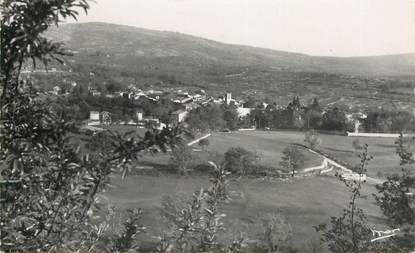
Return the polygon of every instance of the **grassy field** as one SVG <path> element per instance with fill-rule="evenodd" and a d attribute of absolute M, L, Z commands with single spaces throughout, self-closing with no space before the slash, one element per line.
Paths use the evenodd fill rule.
<path fill-rule="evenodd" d="M 311 177 L 294 179 L 290 181 L 266 181 L 258 179 L 242 179 L 231 182 L 231 189 L 233 193 L 232 201 L 223 207 L 226 214 L 225 221 L 228 229 L 223 238 L 229 241 L 234 233 L 244 232 L 249 239 L 258 239 L 261 229 L 259 225 L 262 217 L 266 214 L 276 212 L 282 214 L 292 226 L 293 236 L 292 240 L 298 246 L 318 239 L 318 235 L 314 232 L 313 226 L 329 221 L 330 216 L 339 215 L 347 202 L 349 195 L 342 183 L 335 178 L 321 177 Z M 169 175 L 156 177 L 148 176 L 130 176 L 123 180 L 117 177 L 113 180 L 118 187 L 108 192 L 109 201 L 121 210 L 129 208 L 143 208 L 143 224 L 149 228 L 143 241 L 152 241 L 152 235 L 161 235 L 166 228 L 166 223 L 161 217 L 160 213 L 163 196 L 190 196 L 192 192 L 209 183 L 207 177 L 182 177 Z M 379 221 L 379 209 L 373 205 L 374 201 L 371 195 L 374 191 L 373 186 L 364 186 L 362 206 L 367 212 L 370 222 Z"/>
<path fill-rule="evenodd" d="M 250 150 L 255 151 L 262 155 L 261 163 L 271 166 L 277 166 L 281 158 L 282 150 L 288 145 L 294 143 L 304 144 L 304 132 L 288 131 L 247 131 L 245 132 L 223 133 L 214 133 L 210 139 L 210 143 L 209 150 L 221 153 L 225 152 L 230 147 L 237 146 L 241 146 Z M 375 177 L 380 176 L 379 172 L 384 176 L 388 174 L 396 173 L 400 171 L 398 157 L 395 153 L 395 138 L 372 138 L 358 137 L 361 144 L 367 143 L 369 146 L 369 153 L 375 157 L 369 164 L 368 169 L 368 175 Z M 354 149 L 352 143 L 356 138 L 336 135 L 320 134 L 322 141 L 321 150 L 341 160 L 353 165 L 359 163 L 358 153 Z M 312 155 L 308 154 L 309 159 L 305 166 L 315 166 L 321 164 L 321 159 Z"/>
<path fill-rule="evenodd" d="M 243 131 L 245 132 L 222 133 L 213 133 L 211 137 L 209 138 L 210 144 L 208 148 L 211 152 L 225 153 L 230 148 L 239 146 L 256 153 L 260 156 L 260 164 L 271 167 L 280 168 L 279 164 L 281 160 L 283 150 L 292 143 L 302 143 L 304 138 L 303 134 L 295 132 L 276 132 L 254 131 Z M 310 167 L 320 165 L 323 159 L 304 150 L 302 152 L 306 157 L 304 167 Z"/>
<path fill-rule="evenodd" d="M 262 165 L 281 169 L 279 165 L 284 148 L 292 143 L 304 144 L 304 133 L 297 131 L 245 131 L 228 133 L 222 132 L 214 132 L 209 139 L 210 143 L 206 151 L 198 152 L 193 153 L 203 162 L 220 157 L 231 147 L 242 147 L 258 154 L 261 159 L 257 162 Z M 384 138 L 350 137 L 337 135 L 321 134 L 322 144 L 319 148 L 323 151 L 338 159 L 353 165 L 359 164 L 358 152 L 353 147 L 352 142 L 358 138 L 361 144 L 365 143 L 369 145 L 369 153 L 375 157 L 367 167 L 369 176 L 384 178 L 388 175 L 400 172 L 399 161 L 398 157 L 395 153 L 395 138 Z M 155 157 L 145 155 L 142 160 L 150 164 L 164 166 L 168 166 L 169 162 L 169 154 L 162 154 Z M 307 159 L 303 167 L 310 167 L 320 165 L 323 158 L 302 150 Z M 144 134 L 144 129 L 127 126 L 118 126 L 113 129 L 122 132 L 133 131 L 137 131 L 140 135 Z M 198 150 L 199 146 L 196 143 L 193 147 Z"/>
<path fill-rule="evenodd" d="M 223 239 L 229 239 L 240 231 L 245 232 L 250 239 L 258 239 L 261 229 L 259 225 L 262 217 L 268 213 L 277 212 L 282 214 L 292 226 L 293 234 L 293 241 L 297 246 L 304 245 L 313 240 L 317 240 L 318 236 L 314 231 L 313 226 L 329 221 L 331 215 L 341 215 L 341 211 L 346 205 L 350 195 L 343 184 L 334 177 L 313 177 L 297 178 L 286 181 L 276 180 L 272 181 L 250 178 L 244 178 L 230 182 L 233 193 L 232 201 L 224 206 L 224 211 L 227 215 L 225 219 L 228 229 Z M 113 179 L 118 187 L 110 190 L 107 194 L 110 202 L 122 210 L 129 208 L 142 208 L 144 213 L 143 222 L 149 229 L 144 241 L 153 241 L 152 235 L 160 235 L 166 228 L 166 222 L 161 219 L 160 211 L 163 197 L 178 195 L 190 196 L 192 192 L 208 184 L 208 176 L 194 175 L 183 177 L 168 173 L 162 173 L 158 176 L 132 175 L 122 181 L 118 176 Z M 261 164 L 278 167 L 282 150 L 288 145 L 295 143 L 303 143 L 304 133 L 289 131 L 272 132 L 260 131 L 248 132 L 214 133 L 209 137 L 210 143 L 207 151 L 196 152 L 202 159 L 207 159 L 217 153 L 223 153 L 231 147 L 241 146 L 261 155 Z M 368 174 L 376 177 L 379 171 L 384 174 L 398 172 L 398 160 L 395 154 L 394 139 L 378 138 L 360 138 L 360 142 L 369 144 L 369 152 L 375 157 L 368 167 Z M 321 149 L 337 158 L 353 164 L 358 163 L 357 153 L 353 150 L 352 143 L 355 138 L 341 136 L 320 134 L 323 142 Z M 379 228 L 383 222 L 378 208 L 374 203 L 372 194 L 376 192 L 373 185 L 365 185 L 363 189 L 361 205 L 368 215 L 371 223 L 378 223 L 374 228 Z M 169 154 L 157 156 L 144 156 L 142 160 L 163 165 L 168 165 Z M 321 161 L 320 157 L 310 156 L 307 165 L 318 165 Z"/>
<path fill-rule="evenodd" d="M 368 144 L 368 153 L 374 157 L 374 159 L 370 161 L 367 167 L 368 170 L 367 175 L 374 177 L 386 177 L 386 175 L 400 172 L 399 159 L 395 152 L 396 151 L 395 138 L 378 138 L 358 137 L 360 138 L 332 135 L 321 135 L 323 143 L 321 149 L 327 153 L 330 154 L 339 159 L 347 162 L 350 164 L 359 164 L 359 159 L 356 152 L 353 147 L 352 143 L 354 139 L 359 139 L 360 143 L 364 144 L 364 143 Z"/>
<path fill-rule="evenodd" d="M 223 154 L 229 149 L 233 147 L 242 147 L 257 154 L 259 157 L 258 164 L 284 170 L 279 164 L 281 160 L 282 153 L 285 147 L 293 143 L 301 143 L 303 138 L 302 134 L 283 132 L 276 134 L 270 134 L 263 132 L 256 131 L 254 132 L 244 132 L 222 133 L 213 133 L 209 138 L 209 145 L 206 151 L 197 152 L 193 152 L 201 164 L 210 160 L 217 161 L 223 160 Z M 303 154 L 306 158 L 303 168 L 317 166 L 322 163 L 322 158 L 309 152 L 302 150 Z M 155 157 L 147 156 L 142 157 L 144 161 L 158 165 L 168 165 L 169 159 L 169 154 L 162 154 Z M 196 150 L 201 148 L 196 143 L 192 146 Z"/>

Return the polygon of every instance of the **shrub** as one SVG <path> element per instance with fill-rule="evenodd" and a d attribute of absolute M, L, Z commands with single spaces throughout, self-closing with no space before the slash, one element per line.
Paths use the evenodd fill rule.
<path fill-rule="evenodd" d="M 216 251 L 222 250 L 219 240 L 219 235 L 225 228 L 222 220 L 225 216 L 220 209 L 220 203 L 229 200 L 228 189 L 228 180 L 229 172 L 225 171 L 222 167 L 211 163 L 212 168 L 211 185 L 207 190 L 202 189 L 195 191 L 190 199 L 166 197 L 163 201 L 162 215 L 167 220 L 170 229 L 169 233 L 161 238 L 159 249 L 170 249 L 177 252 Z M 225 249 L 238 249 L 241 243 L 238 241 L 233 243 Z"/>
<path fill-rule="evenodd" d="M 260 238 L 260 242 L 261 248 L 265 248 L 268 252 L 272 252 L 279 251 L 287 247 L 287 243 L 291 236 L 292 230 L 291 226 L 288 224 L 283 216 L 277 213 L 270 213 L 261 218 L 261 229 L 262 233 Z"/>
<path fill-rule="evenodd" d="M 224 163 L 224 167 L 229 171 L 232 173 L 240 175 L 248 175 L 249 171 L 251 171 L 254 166 L 255 162 L 259 159 L 258 155 L 245 149 L 241 147 L 237 147 L 235 148 L 230 148 L 225 154 Z"/>
<path fill-rule="evenodd" d="M 1 188 L 6 187 L 8 204 L 1 204 L 0 238 L 2 249 L 7 252 L 41 252 L 71 250 L 88 251 L 92 247 L 87 235 L 94 232 L 93 226 L 98 223 L 94 214 L 103 206 L 99 201 L 101 194 L 110 184 L 110 174 L 119 172 L 125 176 L 131 169 L 131 162 L 138 159 L 141 151 L 148 150 L 153 153 L 166 150 L 167 146 L 178 141 L 179 129 L 147 132 L 144 138 L 130 134 L 109 133 L 106 143 L 95 150 L 93 155 L 80 153 L 80 148 L 71 141 L 71 136 L 80 132 L 76 122 L 71 121 L 67 111 L 59 101 L 50 101 L 39 96 L 30 77 L 21 76 L 21 68 L 31 60 L 34 66 L 40 61 L 45 67 L 53 60 L 63 61 L 60 57 L 67 55 L 61 43 L 53 42 L 42 36 L 48 28 L 59 23 L 64 17 L 77 17 L 79 9 L 88 10 L 88 0 L 70 0 L 46 1 L 20 0 L 22 1 L 1 1 L 2 19 L 1 25 L 2 53 L 1 57 L 0 140 L 0 154 Z M 130 237 L 132 230 L 128 231 L 125 238 Z M 130 245 L 124 244 L 124 248 Z"/>
<path fill-rule="evenodd" d="M 170 161 L 171 165 L 181 174 L 183 175 L 187 175 L 191 169 L 191 166 L 194 160 L 194 156 L 193 156 L 191 148 L 189 147 L 185 144 L 181 144 L 174 146 L 172 149 Z"/>
<path fill-rule="evenodd" d="M 331 217 L 330 228 L 325 224 L 321 224 L 316 227 L 316 231 L 321 232 L 322 238 L 321 237 L 322 242 L 326 244 L 331 252 L 336 253 L 346 253 L 351 252 L 358 253 L 371 252 L 373 245 L 370 241 L 372 234 L 366 215 L 362 209 L 357 205 L 358 201 L 361 196 L 362 182 L 361 180 L 351 181 L 347 181 L 340 176 L 340 180 L 344 183 L 351 194 L 350 200 L 342 215 L 338 217 Z M 373 158 L 367 154 L 367 145 L 365 145 L 362 154 L 359 155 L 360 159 L 360 165 L 356 171 L 360 176 L 366 173 L 365 165 Z"/>
<path fill-rule="evenodd" d="M 285 169 L 291 172 L 292 172 L 292 177 L 294 177 L 295 173 L 303 166 L 306 160 L 306 157 L 304 156 L 299 148 L 295 146 L 289 146 L 284 149 L 283 154 L 282 161 L 281 159 L 280 165 Z"/>
<path fill-rule="evenodd" d="M 322 141 L 318 134 L 315 130 L 311 130 L 307 132 L 306 131 L 304 142 L 308 143 L 310 148 L 313 149 L 315 149 L 322 144 Z"/>
<path fill-rule="evenodd" d="M 198 145 L 203 149 L 201 150 L 206 150 L 207 147 L 210 143 L 208 139 L 206 138 L 201 140 L 198 142 Z"/>

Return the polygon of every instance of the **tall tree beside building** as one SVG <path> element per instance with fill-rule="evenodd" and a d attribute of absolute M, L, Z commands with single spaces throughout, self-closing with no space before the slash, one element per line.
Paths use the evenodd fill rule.
<path fill-rule="evenodd" d="M 328 130 L 331 131 L 346 131 L 348 127 L 347 125 L 347 121 L 345 113 L 341 110 L 337 108 L 335 108 L 328 110 L 323 116 L 322 129 Z"/>
<path fill-rule="evenodd" d="M 239 118 L 237 108 L 235 105 L 231 104 L 231 105 L 222 107 L 223 111 L 223 120 L 225 121 L 226 125 L 227 128 L 231 130 L 235 130 L 238 128 L 238 124 Z"/>

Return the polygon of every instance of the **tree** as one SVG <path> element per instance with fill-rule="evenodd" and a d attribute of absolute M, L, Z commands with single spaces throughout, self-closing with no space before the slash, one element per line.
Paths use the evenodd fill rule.
<path fill-rule="evenodd" d="M 185 144 L 178 144 L 172 148 L 171 156 L 170 161 L 172 165 L 179 173 L 183 175 L 187 175 L 190 169 L 190 167 L 194 159 L 194 157 L 192 154 L 191 148 L 189 147 Z"/>
<path fill-rule="evenodd" d="M 263 109 L 257 107 L 251 111 L 249 116 L 252 122 L 254 122 L 256 128 L 264 128 L 268 126 L 267 123 L 267 118 L 265 113 Z"/>
<path fill-rule="evenodd" d="M 111 94 L 115 92 L 120 91 L 122 88 L 121 84 L 117 81 L 111 80 L 106 86 L 105 88 L 107 93 Z"/>
<path fill-rule="evenodd" d="M 254 164 L 259 158 L 256 154 L 245 149 L 241 147 L 233 147 L 228 150 L 225 154 L 224 165 L 225 169 L 233 173 L 241 175 L 247 175 L 251 169 L 255 166 Z"/>
<path fill-rule="evenodd" d="M 292 227 L 288 224 L 283 216 L 277 213 L 271 213 L 264 216 L 261 220 L 261 242 L 268 252 L 281 252 L 287 244 L 287 243 L 290 238 L 292 233 Z"/>
<path fill-rule="evenodd" d="M 316 111 L 312 109 L 308 109 L 304 115 L 305 126 L 309 129 L 312 128 L 316 129 L 321 128 L 322 122 L 322 115 L 320 111 Z"/>
<path fill-rule="evenodd" d="M 86 10 L 90 7 L 86 0 L 56 0 L 42 1 L 22 0 L 18 1 L 6 0 L 1 3 L 2 18 L 1 23 L 1 69 L 0 160 L 0 178 L 2 201 L 4 194 L 6 203 L 2 203 L 0 221 L 2 250 L 9 252 L 24 251 L 58 251 L 68 249 L 76 249 L 82 251 L 88 251 L 95 247 L 96 240 L 88 240 L 96 222 L 91 220 L 98 213 L 100 193 L 110 184 L 110 173 L 121 172 L 124 176 L 131 168 L 131 162 L 138 159 L 140 152 L 146 150 L 153 153 L 166 150 L 167 146 L 177 142 L 179 129 L 149 132 L 143 138 L 132 134 L 121 135 L 117 133 L 111 133 L 108 142 L 113 148 L 96 151 L 96 155 L 81 153 L 78 145 L 71 141 L 71 136 L 79 132 L 79 126 L 74 122 L 70 121 L 66 111 L 58 101 L 48 101 L 39 97 L 30 77 L 21 76 L 22 66 L 30 60 L 36 68 L 38 60 L 46 66 L 53 60 L 61 61 L 66 53 L 61 44 L 50 41 L 42 36 L 51 25 L 56 25 L 64 18 L 77 16 L 79 8 Z"/>
<path fill-rule="evenodd" d="M 356 172 L 359 176 L 360 179 L 353 181 L 347 181 L 339 175 L 340 180 L 344 183 L 351 195 L 350 200 L 347 206 L 343 211 L 343 214 L 339 217 L 331 217 L 331 223 L 329 229 L 326 224 L 322 224 L 316 227 L 316 230 L 322 234 L 322 242 L 326 244 L 331 252 L 336 253 L 369 253 L 374 246 L 370 242 L 372 235 L 372 233 L 367 221 L 367 217 L 361 208 L 359 208 L 357 201 L 361 196 L 361 192 L 363 180 L 361 180 L 366 171 L 365 167 L 372 157 L 368 155 L 367 148 L 365 144 L 363 152 L 359 156 L 361 160 L 358 168 Z"/>
<path fill-rule="evenodd" d="M 390 226 L 394 228 L 401 228 L 402 234 L 390 240 L 390 246 L 405 251 L 409 251 L 415 249 L 415 201 L 411 195 L 415 188 L 415 177 L 412 172 L 407 167 L 415 163 L 412 152 L 409 151 L 410 146 L 406 142 L 402 133 L 396 142 L 397 145 L 396 152 L 400 158 L 400 164 L 402 166 L 402 174 L 389 176 L 385 182 L 376 186 L 378 193 L 375 198 L 380 208 L 387 219 Z"/>
<path fill-rule="evenodd" d="M 320 106 L 317 98 L 314 98 L 312 102 L 305 110 L 304 116 L 305 126 L 309 129 L 311 128 L 316 129 L 320 128 L 322 123 L 322 110 Z"/>
<path fill-rule="evenodd" d="M 203 189 L 195 191 L 190 199 L 184 198 L 175 199 L 171 197 L 166 197 L 161 205 L 163 206 L 162 213 L 163 217 L 167 220 L 170 230 L 165 240 L 161 241 L 163 249 L 171 248 L 175 252 L 221 252 L 219 241 L 219 236 L 225 229 L 222 219 L 225 215 L 220 208 L 222 203 L 230 200 L 228 189 L 228 177 L 230 173 L 225 170 L 222 166 L 218 166 L 214 163 L 210 163 L 212 168 L 210 180 L 211 183 L 207 190 Z M 238 245 L 230 245 L 234 247 Z"/>
<path fill-rule="evenodd" d="M 306 131 L 304 142 L 308 143 L 310 148 L 311 149 L 315 149 L 319 146 L 321 145 L 322 141 L 318 134 L 315 130 L 311 130 L 307 132 Z"/>
<path fill-rule="evenodd" d="M 313 100 L 311 104 L 310 104 L 308 108 L 313 111 L 319 112 L 323 111 L 322 110 L 317 98 L 313 98 Z"/>
<path fill-rule="evenodd" d="M 292 146 L 288 146 L 284 149 L 282 159 L 280 163 L 281 166 L 292 173 L 292 177 L 294 177 L 295 173 L 300 169 L 301 169 L 304 164 L 306 160 L 306 158 L 303 154 L 299 148 L 291 145 Z"/>
<path fill-rule="evenodd" d="M 323 119 L 322 128 L 326 130 L 335 131 L 346 131 L 347 129 L 347 122 L 345 114 L 343 111 L 337 108 L 333 108 L 325 113 L 323 116 Z"/>
<path fill-rule="evenodd" d="M 204 132 L 207 130 L 216 130 L 221 129 L 225 127 L 226 123 L 223 118 L 223 110 L 219 105 L 211 104 L 206 106 L 197 108 L 189 112 L 186 118 L 186 122 L 191 130 L 195 132 Z"/>
<path fill-rule="evenodd" d="M 201 139 L 198 143 L 198 145 L 203 149 L 201 150 L 206 150 L 207 147 L 210 143 L 208 139 L 206 137 L 205 139 Z"/>
<path fill-rule="evenodd" d="M 226 127 L 230 129 L 231 130 L 236 130 L 238 125 L 239 118 L 236 106 L 234 105 L 230 105 L 228 106 L 224 106 L 223 111 L 223 119 L 226 123 Z"/>

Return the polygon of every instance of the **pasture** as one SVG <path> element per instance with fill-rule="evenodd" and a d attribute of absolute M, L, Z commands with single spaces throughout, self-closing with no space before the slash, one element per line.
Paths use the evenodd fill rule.
<path fill-rule="evenodd" d="M 259 179 L 246 178 L 235 180 L 230 183 L 232 194 L 231 202 L 223 206 L 223 211 L 226 215 L 224 222 L 228 228 L 222 238 L 226 240 L 230 240 L 241 231 L 251 240 L 256 240 L 260 238 L 261 228 L 261 219 L 268 213 L 281 213 L 292 227 L 292 241 L 297 246 L 318 240 L 318 236 L 313 227 L 321 223 L 327 223 L 333 215 L 341 215 L 341 210 L 346 206 L 349 195 L 344 185 L 335 178 L 323 177 L 310 177 L 308 178 L 297 178 L 286 181 L 277 180 L 273 181 L 267 181 Z M 154 241 L 153 235 L 161 235 L 167 229 L 167 225 L 160 214 L 163 197 L 168 196 L 190 196 L 194 191 L 207 186 L 208 180 L 207 176 L 185 177 L 166 175 L 156 177 L 132 175 L 123 180 L 116 176 L 113 181 L 117 187 L 110 190 L 107 194 L 110 203 L 114 205 L 120 210 L 131 208 L 141 208 L 143 212 L 143 225 L 149 228 L 143 239 L 148 242 Z M 362 208 L 367 212 L 370 222 L 379 222 L 380 213 L 373 200 L 374 187 L 367 185 L 363 190 Z"/>
<path fill-rule="evenodd" d="M 193 152 L 201 163 L 211 160 L 220 160 L 224 153 L 231 147 L 242 147 L 257 154 L 260 158 L 258 163 L 265 166 L 281 169 L 279 165 L 284 148 L 291 144 L 304 144 L 304 132 L 296 131 L 238 131 L 229 133 L 223 132 L 214 132 L 209 139 L 210 143 L 206 151 L 198 152 Z M 352 142 L 357 138 L 361 144 L 369 144 L 369 154 L 375 158 L 367 165 L 368 176 L 379 178 L 386 178 L 387 175 L 400 172 L 399 159 L 395 152 L 396 147 L 394 138 L 347 137 L 338 135 L 320 134 L 322 143 L 319 149 L 330 155 L 351 165 L 357 165 L 360 161 L 358 157 L 359 152 L 354 149 Z M 149 155 L 143 155 L 143 161 L 156 166 L 168 166 L 169 160 L 169 154 L 161 154 L 154 157 Z M 306 151 L 302 149 L 302 153 L 307 157 L 303 168 L 317 166 L 321 164 L 322 158 Z M 137 131 L 140 135 L 144 135 L 145 129 L 126 126 L 118 126 L 110 129 L 122 132 L 133 131 Z M 193 148 L 199 149 L 198 145 L 194 143 Z"/>
<path fill-rule="evenodd" d="M 220 132 L 215 132 L 208 138 L 210 143 L 206 151 L 197 152 L 193 152 L 199 163 L 203 163 L 209 160 L 221 160 L 224 154 L 229 148 L 236 147 L 242 147 L 257 154 L 260 158 L 258 163 L 265 166 L 280 169 L 284 169 L 279 166 L 284 148 L 291 144 L 304 144 L 304 132 L 296 131 L 238 131 L 230 133 Z M 369 154 L 375 158 L 367 165 L 368 176 L 379 178 L 386 178 L 387 175 L 400 172 L 399 159 L 395 152 L 396 148 L 395 142 L 395 138 L 350 137 L 337 135 L 321 134 L 322 143 L 319 149 L 328 154 L 353 166 L 359 164 L 360 161 L 358 157 L 359 152 L 354 149 L 352 142 L 357 139 L 362 144 L 369 144 Z M 144 163 L 152 165 L 156 167 L 161 166 L 166 167 L 169 163 L 169 154 L 162 154 L 155 156 L 145 155 L 141 158 Z M 307 157 L 303 168 L 317 166 L 321 164 L 322 158 L 306 151 L 302 149 L 302 153 Z M 124 133 L 130 131 L 134 131 L 142 136 L 146 130 L 130 126 L 111 126 L 110 129 Z M 200 149 L 197 144 L 193 144 L 193 149 Z"/>
<path fill-rule="evenodd" d="M 352 165 L 356 165 L 361 161 L 358 157 L 359 152 L 354 149 L 352 143 L 354 139 L 359 139 L 360 143 L 369 145 L 369 154 L 374 156 L 374 158 L 367 167 L 369 176 L 374 177 L 383 177 L 386 175 L 400 172 L 399 159 L 395 152 L 396 146 L 394 143 L 397 139 L 391 138 L 348 137 L 339 135 L 319 134 L 323 144 L 318 148 L 338 159 L 346 162 Z M 281 158 L 281 153 L 286 146 L 293 143 L 304 144 L 304 132 L 294 131 L 247 131 L 245 132 L 221 133 L 215 133 L 209 138 L 210 142 L 208 149 L 215 152 L 224 153 L 229 147 L 240 146 L 252 151 L 258 152 L 261 156 L 261 163 L 270 166 L 277 166 Z M 321 164 L 321 158 L 308 154 L 308 160 L 305 165 L 310 167 Z"/>
<path fill-rule="evenodd" d="M 226 214 L 225 223 L 229 228 L 222 239 L 231 240 L 233 235 L 244 232 L 249 239 L 255 240 L 259 238 L 261 218 L 266 214 L 276 212 L 282 214 L 292 226 L 292 242 L 297 245 L 305 245 L 310 242 L 318 239 L 318 235 L 314 230 L 313 226 L 323 223 L 329 222 L 331 216 L 340 216 L 343 208 L 347 205 L 350 194 L 342 182 L 333 177 L 313 176 L 315 177 L 291 178 L 286 181 L 277 179 L 273 180 L 266 180 L 259 178 L 246 178 L 236 179 L 231 182 L 232 201 L 224 205 L 223 209 Z M 192 175 L 185 177 L 169 173 L 161 173 L 157 176 L 139 175 L 131 175 L 122 181 L 117 175 L 113 181 L 118 186 L 107 193 L 109 203 L 113 204 L 121 210 L 132 208 L 141 208 L 143 212 L 143 224 L 148 227 L 147 234 L 143 236 L 146 242 L 154 242 L 153 235 L 161 235 L 166 228 L 166 222 L 161 217 L 160 213 L 162 200 L 166 196 L 190 196 L 196 190 L 208 186 L 208 177 L 204 175 Z M 247 132 L 213 133 L 209 139 L 210 143 L 206 151 L 193 152 L 203 161 L 212 158 L 216 154 L 222 154 L 232 147 L 240 146 L 257 153 L 261 156 L 260 164 L 278 167 L 283 149 L 288 145 L 295 143 L 304 144 L 304 133 L 291 131 L 270 132 L 262 131 L 251 131 Z M 398 160 L 395 154 L 394 139 L 370 138 L 359 138 L 361 143 L 367 143 L 371 154 L 375 156 L 368 167 L 368 175 L 375 177 L 380 172 L 384 174 L 398 172 Z M 339 159 L 356 165 L 360 161 L 352 144 L 354 138 L 333 135 L 321 134 L 322 144 L 320 149 Z M 372 194 L 376 192 L 375 186 L 367 184 L 362 191 L 361 207 L 365 210 L 371 223 L 377 223 L 372 227 L 377 230 L 383 222 L 379 209 L 375 204 Z M 143 155 L 143 161 L 156 165 L 168 166 L 169 154 L 163 154 L 155 156 Z M 308 154 L 307 166 L 319 165 L 321 161 L 320 157 Z M 195 144 L 194 148 L 200 148 Z"/>

